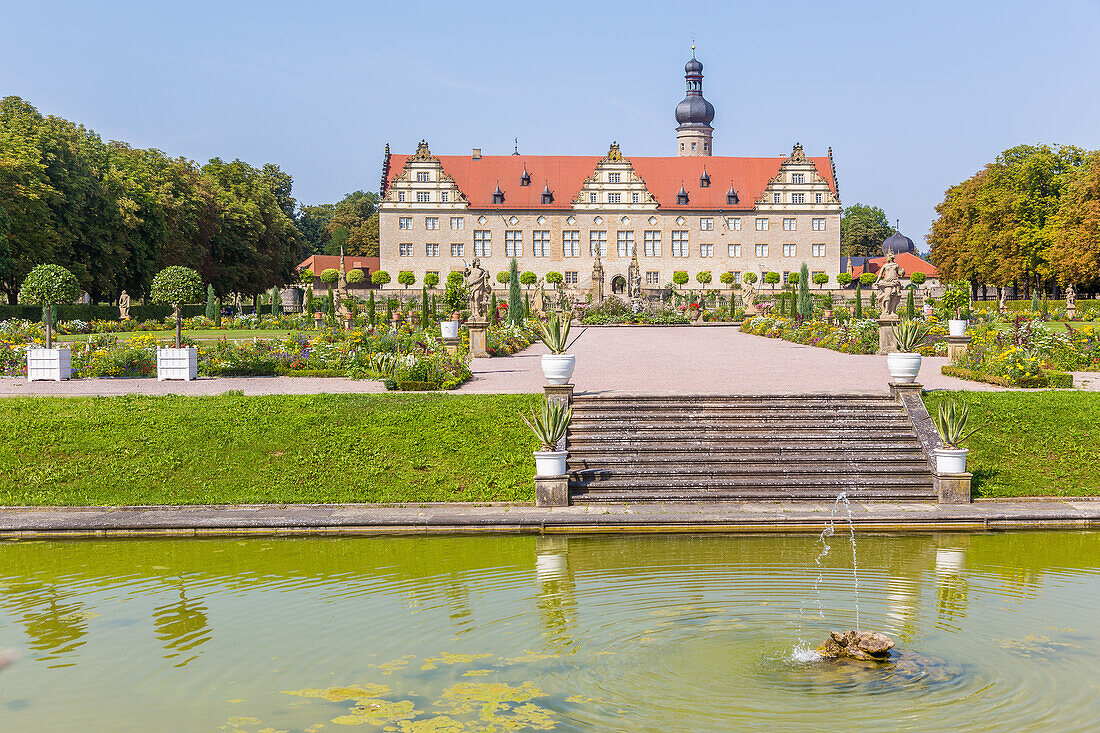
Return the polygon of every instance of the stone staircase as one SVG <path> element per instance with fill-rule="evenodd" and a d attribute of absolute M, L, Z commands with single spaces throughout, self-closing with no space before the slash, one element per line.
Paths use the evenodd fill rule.
<path fill-rule="evenodd" d="M 853 500 L 936 500 L 933 476 L 911 422 L 900 405 L 891 397 L 870 395 L 598 396 L 581 394 L 573 397 L 573 417 L 567 437 L 570 498 L 573 503 L 614 502 L 796 499 L 813 500 L 832 499 L 843 491 Z"/>

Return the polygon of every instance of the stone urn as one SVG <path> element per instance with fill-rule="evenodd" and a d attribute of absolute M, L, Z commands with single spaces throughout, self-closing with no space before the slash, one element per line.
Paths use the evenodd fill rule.
<path fill-rule="evenodd" d="M 458 314 L 454 313 L 452 316 L 451 320 L 443 321 L 441 323 L 441 337 L 444 339 L 457 339 L 460 322 L 459 318 L 457 318 Z"/>
<path fill-rule="evenodd" d="M 692 324 L 697 324 L 702 322 L 702 318 L 703 312 L 701 307 L 693 306 L 689 308 L 689 319 Z"/>
<path fill-rule="evenodd" d="M 887 364 L 892 380 L 896 383 L 905 384 L 914 383 L 921 367 L 922 358 L 919 353 L 897 352 L 887 353 Z"/>

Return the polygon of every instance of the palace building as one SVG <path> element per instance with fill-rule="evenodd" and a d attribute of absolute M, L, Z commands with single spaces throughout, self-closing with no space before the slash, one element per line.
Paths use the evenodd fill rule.
<path fill-rule="evenodd" d="M 671 285 L 675 271 L 687 271 L 691 287 L 697 287 L 696 273 L 709 271 L 715 288 L 722 273 L 731 272 L 738 283 L 748 271 L 758 274 L 798 272 L 802 264 L 835 280 L 840 266 L 840 222 L 842 209 L 831 148 L 825 157 L 806 157 L 799 143 L 787 157 L 723 157 L 714 155 L 712 123 L 716 112 L 702 94 L 702 64 L 693 57 L 685 67 L 687 95 L 675 108 L 677 156 L 664 157 L 627 156 L 614 141 L 605 156 L 489 156 L 474 148 L 472 155 L 434 155 L 424 140 L 413 155 L 391 154 L 387 144 L 382 173 L 380 211 L 380 266 L 396 281 L 399 271 L 413 271 L 419 284 L 430 271 L 443 279 L 477 257 L 491 274 L 506 270 L 514 256 L 521 271 L 532 271 L 542 279 L 550 270 L 563 273 L 567 288 L 589 288 L 597 251 L 605 273 L 605 292 L 625 292 L 629 265 L 636 251 L 645 288 L 650 290 Z"/>

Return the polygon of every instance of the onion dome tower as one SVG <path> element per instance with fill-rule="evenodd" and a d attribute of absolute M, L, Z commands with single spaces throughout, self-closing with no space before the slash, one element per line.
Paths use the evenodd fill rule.
<path fill-rule="evenodd" d="M 711 156 L 713 152 L 712 139 L 713 129 L 711 125 L 715 115 L 714 107 L 702 95 L 703 64 L 695 58 L 695 47 L 693 43 L 692 48 L 692 58 L 685 66 L 686 96 L 676 107 L 675 116 L 678 124 L 677 131 L 678 156 Z"/>
<path fill-rule="evenodd" d="M 914 242 L 910 239 L 895 229 L 894 233 L 883 242 L 882 248 L 882 252 L 885 257 L 891 254 L 897 255 L 903 253 L 915 253 L 916 249 Z"/>

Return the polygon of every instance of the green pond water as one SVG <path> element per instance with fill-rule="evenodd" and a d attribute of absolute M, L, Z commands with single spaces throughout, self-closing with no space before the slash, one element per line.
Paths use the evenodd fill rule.
<path fill-rule="evenodd" d="M 806 660 L 798 641 L 817 645 L 830 631 L 856 627 L 852 548 L 839 527 L 825 558 L 817 536 L 487 537 L 401 537 L 0 542 L 0 649 L 19 649 L 20 659 L 0 671 L 0 731 L 457 731 L 476 730 L 1057 731 L 1098 730 L 1100 720 L 1100 532 L 857 536 L 860 627 L 885 632 L 897 640 L 896 661 L 876 668 Z"/>

